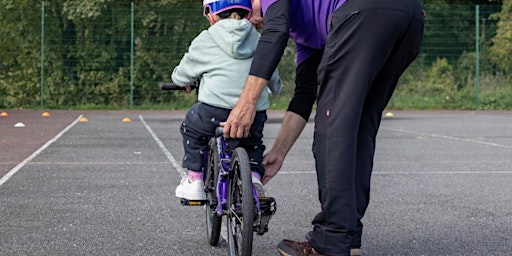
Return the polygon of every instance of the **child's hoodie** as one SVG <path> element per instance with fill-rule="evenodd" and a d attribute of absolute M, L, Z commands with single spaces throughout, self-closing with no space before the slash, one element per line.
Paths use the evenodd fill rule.
<path fill-rule="evenodd" d="M 198 100 L 205 103 L 215 106 L 228 109 L 232 109 L 237 102 L 245 84 L 259 37 L 259 34 L 249 21 L 245 19 L 238 20 L 229 18 L 220 20 L 213 25 L 207 30 L 203 31 L 192 41 L 187 53 L 185 53 L 179 64 L 173 71 L 171 76 L 173 83 L 179 86 L 185 86 L 201 78 Z M 281 88 L 281 81 L 276 69 L 267 85 L 270 90 L 263 90 L 256 106 L 257 111 L 266 110 L 269 106 L 268 93 L 277 94 Z"/>

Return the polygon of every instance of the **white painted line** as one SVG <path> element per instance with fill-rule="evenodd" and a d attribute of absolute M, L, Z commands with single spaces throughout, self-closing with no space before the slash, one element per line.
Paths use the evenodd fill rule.
<path fill-rule="evenodd" d="M 462 138 L 449 136 L 430 133 L 425 133 L 396 128 L 385 127 L 381 127 L 381 129 L 400 132 L 419 135 L 434 137 L 445 139 L 454 140 L 479 144 L 497 147 L 507 148 L 512 149 L 512 146 L 501 144 L 495 143 L 476 140 Z"/>
<path fill-rule="evenodd" d="M 152 164 L 161 165 L 170 163 L 168 161 L 150 162 L 135 162 L 123 161 L 113 162 L 115 161 L 109 162 L 36 162 L 32 161 L 29 165 L 145 165 Z"/>
<path fill-rule="evenodd" d="M 54 142 L 58 139 L 70 129 L 77 123 L 78 123 L 82 115 L 80 115 L 77 119 L 65 128 L 54 137 L 33 153 L 27 158 L 15 167 L 12 169 L 4 176 L 0 179 L 0 186 L 8 180 L 15 174 L 24 166 L 38 155 Z"/>
<path fill-rule="evenodd" d="M 398 171 L 394 172 L 378 171 L 380 172 L 373 172 L 373 174 L 480 174 L 512 174 L 512 171 L 415 171 L 408 171 L 402 172 Z"/>
<path fill-rule="evenodd" d="M 139 114 L 139 118 L 146 128 L 151 135 L 154 140 L 159 146 L 164 153 L 167 158 L 173 165 L 181 176 L 181 177 L 185 177 L 187 174 L 186 172 L 176 160 L 170 152 L 158 137 L 149 126 L 145 121 L 141 114 L 140 116 Z"/>
<path fill-rule="evenodd" d="M 280 171 L 276 174 L 316 174 L 316 171 Z"/>
<path fill-rule="evenodd" d="M 406 175 L 415 174 L 512 174 L 512 171 L 374 171 L 376 172 L 372 172 L 372 174 L 380 175 L 387 174 L 408 174 Z M 314 171 L 281 171 L 277 173 L 280 174 L 316 174 L 316 172 Z"/>

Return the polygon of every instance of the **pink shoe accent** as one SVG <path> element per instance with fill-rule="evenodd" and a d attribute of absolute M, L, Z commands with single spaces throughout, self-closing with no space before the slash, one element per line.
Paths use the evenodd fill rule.
<path fill-rule="evenodd" d="M 202 180 L 203 178 L 203 174 L 204 173 L 200 172 L 189 170 L 188 174 L 188 178 L 193 181 L 196 180 Z"/>

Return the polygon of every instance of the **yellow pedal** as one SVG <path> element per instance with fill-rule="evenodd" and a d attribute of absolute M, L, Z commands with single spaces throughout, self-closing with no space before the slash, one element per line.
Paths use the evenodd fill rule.
<path fill-rule="evenodd" d="M 181 198 L 181 205 L 186 206 L 201 206 L 205 204 L 206 204 L 207 201 L 205 200 L 190 200 L 183 198 Z"/>

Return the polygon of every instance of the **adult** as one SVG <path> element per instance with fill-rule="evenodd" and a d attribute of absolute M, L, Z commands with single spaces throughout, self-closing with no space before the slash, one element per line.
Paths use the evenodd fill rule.
<path fill-rule="evenodd" d="M 284 240 L 278 244 L 278 251 L 284 255 L 361 255 L 362 220 L 369 202 L 370 181 L 373 165 L 375 142 L 383 111 L 390 99 L 400 76 L 419 53 L 423 35 L 424 13 L 419 0 L 330 0 L 315 1 L 307 0 L 253 0 L 253 7 L 261 5 L 264 23 L 264 28 L 257 47 L 243 93 L 224 124 L 225 136 L 239 138 L 247 136 L 255 114 L 255 103 L 281 58 L 289 37 L 295 41 L 297 52 L 296 91 L 290 103 L 274 146 L 265 156 L 266 172 L 263 180 L 264 184 L 278 172 L 288 151 L 302 131 L 309 117 L 318 90 L 313 149 L 315 161 L 321 210 L 312 220 L 313 230 L 307 233 L 307 242 Z"/>

